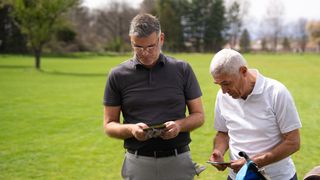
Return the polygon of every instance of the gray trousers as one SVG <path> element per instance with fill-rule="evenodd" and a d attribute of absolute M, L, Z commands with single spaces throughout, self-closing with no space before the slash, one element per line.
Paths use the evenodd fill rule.
<path fill-rule="evenodd" d="M 121 174 L 123 179 L 128 180 L 151 180 L 149 179 L 156 180 L 192 180 L 196 174 L 195 166 L 191 159 L 190 152 L 181 153 L 176 156 L 174 156 L 159 158 L 149 157 L 136 155 L 126 152 Z"/>

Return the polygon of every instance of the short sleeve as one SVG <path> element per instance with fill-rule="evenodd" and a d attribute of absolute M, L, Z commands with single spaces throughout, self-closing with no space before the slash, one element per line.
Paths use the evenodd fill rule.
<path fill-rule="evenodd" d="M 202 94 L 199 84 L 195 75 L 191 67 L 187 62 L 185 66 L 184 77 L 184 93 L 187 100 L 191 100 L 199 97 L 203 95 Z"/>
<path fill-rule="evenodd" d="M 214 118 L 214 128 L 218 131 L 224 132 L 228 132 L 228 129 L 226 125 L 226 122 L 222 115 L 221 116 L 220 103 L 221 93 L 222 93 L 220 89 L 219 92 L 218 91 L 217 96 L 215 104 L 215 109 L 214 113 L 215 111 Z"/>
<path fill-rule="evenodd" d="M 296 129 L 301 128 L 301 124 L 299 116 L 293 99 L 290 93 L 284 85 L 280 86 L 276 96 L 275 95 L 274 107 L 275 115 L 280 128 L 281 133 L 286 133 Z"/>
<path fill-rule="evenodd" d="M 120 106 L 121 104 L 121 93 L 118 82 L 116 76 L 115 72 L 113 71 L 112 70 L 108 77 L 104 93 L 104 98 L 103 103 L 104 105 L 113 106 Z"/>

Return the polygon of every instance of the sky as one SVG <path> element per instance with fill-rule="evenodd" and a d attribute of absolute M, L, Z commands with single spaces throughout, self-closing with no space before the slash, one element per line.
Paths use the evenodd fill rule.
<path fill-rule="evenodd" d="M 284 6 L 284 16 L 287 21 L 292 21 L 296 20 L 300 18 L 305 18 L 313 20 L 320 20 L 320 0 L 278 0 L 276 1 L 281 1 Z M 268 4 L 268 1 L 272 1 L 270 0 L 245 0 L 248 1 L 249 7 L 249 17 L 253 17 L 257 20 L 259 21 L 260 20 L 264 17 L 266 12 L 266 8 Z M 102 7 L 112 0 L 83 0 L 84 2 L 83 4 L 91 8 L 100 8 Z M 119 1 L 124 1 L 130 3 L 134 7 L 139 7 L 139 4 L 144 0 L 116 0 Z"/>
<path fill-rule="evenodd" d="M 280 0 L 284 6 L 284 15 L 286 19 L 286 20 L 291 21 L 298 20 L 296 19 L 302 18 L 306 18 L 311 20 L 320 19 L 320 1 L 318 0 Z M 268 5 L 268 1 L 271 1 L 269 0 L 249 0 L 250 4 L 250 13 L 249 13 L 252 17 L 263 18 L 266 12 L 266 8 Z"/>

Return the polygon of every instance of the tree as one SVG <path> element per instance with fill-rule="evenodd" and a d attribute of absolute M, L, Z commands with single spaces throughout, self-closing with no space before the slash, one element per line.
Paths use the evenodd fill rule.
<path fill-rule="evenodd" d="M 0 7 L 0 53 L 26 53 L 27 51 L 27 47 L 26 40 L 25 36 L 23 36 L 20 30 L 14 22 L 13 18 L 10 15 L 13 9 L 11 5 L 7 4 Z"/>
<path fill-rule="evenodd" d="M 184 13 L 182 17 L 182 21 L 181 23 L 183 28 L 183 32 L 184 42 L 189 50 L 199 52 L 203 50 L 203 46 L 204 26 L 204 22 L 205 14 L 204 14 L 207 2 L 207 0 L 193 0 L 191 1 L 186 1 L 184 9 L 185 9 Z"/>
<path fill-rule="evenodd" d="M 43 45 L 48 42 L 53 34 L 58 30 L 59 24 L 62 20 L 62 14 L 68 10 L 68 9 L 76 4 L 77 0 L 15 0 L 11 0 L 11 4 L 14 8 L 12 14 L 20 28 L 23 33 L 27 36 L 29 45 L 30 45 L 34 53 L 35 59 L 35 65 L 36 69 L 40 69 L 40 64 Z"/>
<path fill-rule="evenodd" d="M 310 39 L 315 43 L 316 43 L 318 47 L 317 46 L 317 51 L 320 52 L 320 21 L 312 21 L 308 23 L 307 27 L 309 34 Z"/>
<path fill-rule="evenodd" d="M 240 4 L 236 1 L 234 1 L 229 9 L 228 8 L 227 15 L 227 20 L 229 31 L 229 43 L 232 49 L 233 48 L 234 48 L 237 43 L 239 33 L 241 32 L 242 23 L 242 19 L 240 13 Z"/>
<path fill-rule="evenodd" d="M 107 41 L 106 49 L 117 52 L 122 53 L 127 49 L 126 45 L 130 43 L 128 34 L 129 32 L 130 22 L 135 15 L 138 12 L 127 4 L 128 3 L 122 2 L 113 1 L 109 3 L 109 8 L 105 9 L 98 10 L 97 20 L 95 26 L 99 27 L 97 32 L 102 39 L 106 39 Z"/>
<path fill-rule="evenodd" d="M 212 51 L 216 52 L 222 49 L 222 47 L 225 43 L 225 39 L 224 34 L 223 34 L 226 28 L 225 9 L 224 5 L 223 0 L 212 0 L 206 5 L 208 9 L 208 14 L 205 19 L 204 38 L 203 36 L 204 41 L 205 51 Z"/>
<path fill-rule="evenodd" d="M 76 36 L 76 33 L 69 27 L 62 27 L 62 28 L 58 30 L 56 34 L 56 38 L 60 41 L 68 43 L 74 41 Z"/>
<path fill-rule="evenodd" d="M 182 21 L 182 17 L 184 13 L 183 8 L 180 7 L 186 3 L 182 0 L 178 0 L 174 1 L 168 0 L 159 0 L 157 4 L 157 11 L 156 11 L 159 18 L 161 24 L 161 28 L 165 35 L 166 41 L 164 45 L 164 49 L 172 51 L 179 51 L 184 50 L 184 43 L 183 32 Z"/>
<path fill-rule="evenodd" d="M 281 1 L 277 0 L 270 0 L 268 5 L 267 8 L 266 17 L 267 29 L 269 32 L 269 36 L 271 39 L 272 45 L 272 49 L 274 52 L 277 51 L 278 42 L 282 31 L 283 25 L 284 7 Z"/>
<path fill-rule="evenodd" d="M 67 20 L 71 25 L 76 34 L 75 41 L 76 42 L 78 46 L 80 51 L 99 51 L 100 44 L 104 43 L 105 42 L 100 39 L 104 39 L 98 36 L 101 34 L 96 31 L 102 27 L 97 27 L 98 23 L 94 23 L 96 18 L 94 11 L 92 10 L 90 14 L 90 8 L 83 6 L 78 6 L 75 8 L 73 8 L 68 11 L 67 16 Z"/>
<path fill-rule="evenodd" d="M 307 23 L 307 19 L 302 18 L 298 20 L 297 25 L 297 33 L 298 43 L 302 52 L 305 52 L 306 45 L 308 41 L 308 36 L 306 31 Z"/>
<path fill-rule="evenodd" d="M 240 51 L 245 53 L 250 52 L 251 47 L 250 42 L 251 41 L 249 33 L 247 29 L 244 29 L 240 37 Z"/>
<path fill-rule="evenodd" d="M 179 2 L 179 6 L 175 5 L 173 10 L 179 9 L 183 9 L 179 12 L 180 18 L 180 23 L 182 27 L 182 32 L 179 34 L 183 34 L 183 39 L 184 43 L 189 50 L 198 52 L 207 51 L 213 52 L 211 50 L 217 51 L 221 49 L 225 42 L 224 32 L 226 27 L 225 18 L 225 10 L 223 0 L 180 0 L 175 2 Z M 168 17 L 168 19 L 172 19 L 174 17 Z"/>
<path fill-rule="evenodd" d="M 283 39 L 282 46 L 284 51 L 290 51 L 291 49 L 291 47 L 289 39 L 286 37 Z"/>
<path fill-rule="evenodd" d="M 261 41 L 261 50 L 264 51 L 269 51 L 269 50 L 266 39 L 267 38 L 263 38 Z"/>
<path fill-rule="evenodd" d="M 156 0 L 143 0 L 143 1 L 140 6 L 141 13 L 142 12 L 152 14 L 156 14 L 156 2 L 159 2 Z"/>

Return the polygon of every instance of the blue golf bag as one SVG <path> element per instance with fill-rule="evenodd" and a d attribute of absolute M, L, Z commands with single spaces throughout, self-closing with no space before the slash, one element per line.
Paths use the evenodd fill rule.
<path fill-rule="evenodd" d="M 268 178 L 264 176 L 264 175 L 255 163 L 248 157 L 246 153 L 241 151 L 240 153 L 239 151 L 239 156 L 244 157 L 246 161 L 246 163 L 245 163 L 237 174 L 236 176 L 236 180 L 268 180 Z"/>

